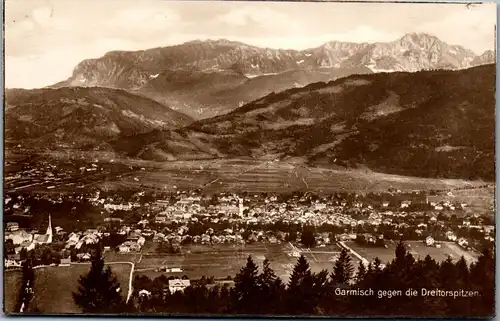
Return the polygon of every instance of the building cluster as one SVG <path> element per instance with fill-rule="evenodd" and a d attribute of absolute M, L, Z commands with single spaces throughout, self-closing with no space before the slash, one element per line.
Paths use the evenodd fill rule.
<path fill-rule="evenodd" d="M 279 243 L 288 241 L 289 226 L 311 226 L 316 228 L 316 242 L 320 246 L 333 242 L 331 234 L 320 229 L 325 226 L 336 229 L 337 239 L 344 240 L 363 233 L 372 233 L 376 239 L 382 230 L 397 233 L 408 229 L 428 245 L 433 247 L 441 241 L 453 241 L 464 247 L 469 246 L 469 240 L 453 229 L 474 229 L 488 240 L 494 241 L 494 226 L 485 224 L 478 215 L 468 216 L 452 228 L 440 213 L 447 211 L 459 213 L 468 204 L 446 201 L 430 202 L 424 197 L 418 202 L 413 198 L 396 201 L 380 198 L 376 201 L 368 201 L 361 197 L 347 198 L 327 196 L 293 195 L 285 199 L 269 194 L 238 195 L 230 193 L 208 196 L 190 191 L 178 192 L 170 196 L 150 197 L 145 200 L 145 192 L 138 192 L 128 198 L 96 191 L 90 194 L 58 196 L 50 201 L 59 204 L 66 198 L 76 201 L 85 200 L 102 212 L 102 222 L 96 222 L 95 228 L 78 231 L 65 231 L 57 225 L 53 233 L 50 215 L 48 217 L 49 225 L 44 234 L 19 228 L 17 222 L 6 223 L 5 241 L 11 240 L 17 254 L 23 248 L 31 250 L 38 244 L 51 244 L 56 234 L 66 250 L 75 250 L 80 261 L 88 258 L 87 246 L 118 235 L 119 243 L 112 245 L 114 250 L 124 253 L 141 251 L 147 242 L 172 244 L 178 246 L 189 243 L 209 245 L 226 243 L 241 244 L 253 242 Z M 22 196 L 7 196 L 4 203 L 13 210 L 29 215 L 30 210 Z M 124 222 L 123 213 L 141 212 L 136 221 Z M 436 206 L 442 206 L 444 210 L 436 211 Z M 440 238 L 436 236 L 437 231 L 441 234 Z M 420 206 L 415 209 L 415 202 Z"/>

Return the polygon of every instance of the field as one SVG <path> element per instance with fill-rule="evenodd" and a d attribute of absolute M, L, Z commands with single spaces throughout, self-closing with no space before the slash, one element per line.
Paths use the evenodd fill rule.
<path fill-rule="evenodd" d="M 29 310 L 37 309 L 42 313 L 77 313 L 81 310 L 73 303 L 72 292 L 76 290 L 78 286 L 78 280 L 80 276 L 86 274 L 89 270 L 90 264 L 72 264 L 71 266 L 47 267 L 35 269 L 35 278 L 34 298 L 30 304 Z M 17 271 L 13 271 L 5 273 L 5 285 L 6 292 L 5 301 L 6 311 L 11 311 L 16 304 L 18 291 L 20 286 L 21 272 Z M 111 267 L 116 276 L 121 286 L 121 292 L 125 298 L 128 292 L 128 286 L 131 266 L 128 264 L 113 264 Z"/>
<path fill-rule="evenodd" d="M 22 273 L 18 270 L 9 270 L 11 271 L 4 270 L 4 287 L 3 291 L 4 295 L 4 313 L 10 313 L 14 312 L 17 302 L 19 294 L 19 290 L 22 285 Z"/>
<path fill-rule="evenodd" d="M 438 202 L 445 201 L 465 203 L 469 205 L 464 209 L 464 214 L 475 214 L 473 213 L 482 214 L 484 213 L 489 214 L 494 214 L 495 188 L 493 187 L 484 188 L 471 190 L 457 190 L 453 191 L 451 195 L 445 195 L 428 196 L 429 202 Z"/>
<path fill-rule="evenodd" d="M 432 179 L 383 174 L 364 170 L 344 169 L 330 169 L 304 166 L 301 160 L 285 160 L 281 161 L 244 159 L 221 159 L 217 160 L 178 161 L 157 163 L 153 162 L 139 162 L 144 166 L 145 170 L 121 177 L 115 180 L 111 179 L 95 185 L 109 189 L 124 188 L 135 188 L 139 186 L 143 188 L 168 190 L 198 188 L 211 192 L 229 191 L 272 192 L 288 192 L 297 190 L 312 191 L 323 193 L 342 191 L 387 191 L 390 187 L 408 191 L 413 190 L 446 189 L 484 184 L 484 182 L 471 182 L 462 180 L 442 179 Z"/>
<path fill-rule="evenodd" d="M 234 277 L 245 264 L 249 255 L 261 269 L 264 258 L 270 259 L 271 267 L 282 280 L 287 283 L 292 270 L 298 259 L 291 255 L 293 247 L 288 243 L 284 244 L 218 245 L 214 246 L 198 245 L 183 246 L 179 255 L 161 255 L 153 253 L 122 254 L 111 252 L 105 254 L 106 263 L 110 264 L 120 283 L 123 296 L 127 296 L 131 265 L 123 262 L 135 262 L 135 268 L 134 275 L 145 275 L 152 278 L 162 275 L 179 277 L 186 275 L 192 279 L 198 279 L 203 276 L 223 279 L 229 276 Z M 51 267 L 37 269 L 35 277 L 35 295 L 29 309 L 37 309 L 44 313 L 78 313 L 78 309 L 73 302 L 71 293 L 76 290 L 78 278 L 89 270 L 89 264 L 73 264 L 68 267 Z M 408 250 L 416 259 L 423 258 L 428 254 L 438 261 L 445 260 L 448 256 L 457 261 L 462 254 L 469 263 L 477 259 L 478 253 L 465 251 L 453 243 L 443 243 L 443 248 L 428 247 L 421 242 L 406 242 Z M 299 249 L 306 257 L 311 267 L 311 272 L 318 272 L 325 269 L 331 272 L 334 262 L 341 248 L 335 244 L 328 246 L 311 249 Z M 391 261 L 394 257 L 396 242 L 388 242 L 388 248 L 372 248 L 362 247 L 352 242 L 345 242 L 349 247 L 365 258 L 371 261 L 378 256 L 384 264 Z M 18 291 L 21 284 L 21 273 L 17 271 L 10 271 L 5 273 L 5 312 L 12 312 L 17 300 Z M 182 272 L 172 273 L 159 271 L 159 267 L 181 268 Z M 355 256 L 350 255 L 355 268 L 358 264 L 358 260 Z"/>
<path fill-rule="evenodd" d="M 197 279 L 203 276 L 219 278 L 233 277 L 246 263 L 247 256 L 251 256 L 255 263 L 261 268 L 264 258 L 269 258 L 271 267 L 282 280 L 287 282 L 292 269 L 298 258 L 289 255 L 292 249 L 289 244 L 254 244 L 245 246 L 231 245 L 220 245 L 216 246 L 194 245 L 182 247 L 182 254 L 172 255 L 144 254 L 140 262 L 136 263 L 136 275 L 146 275 L 151 278 L 162 274 L 178 276 L 186 275 L 190 278 Z M 318 272 L 324 269 L 331 271 L 333 266 L 333 257 L 341 250 L 335 244 L 328 247 L 314 249 L 310 252 L 303 250 L 313 272 Z M 182 273 L 168 273 L 156 271 L 161 266 L 182 268 Z"/>
<path fill-rule="evenodd" d="M 474 252 L 465 251 L 455 244 L 450 242 L 443 242 L 441 248 L 431 247 L 426 246 L 423 242 L 415 241 L 409 241 L 405 243 L 409 252 L 417 259 L 423 259 L 428 254 L 437 261 L 445 261 L 449 255 L 454 261 L 459 260 L 462 254 L 469 264 L 478 258 L 478 254 Z M 345 242 L 349 247 L 362 256 L 372 262 L 377 256 L 384 264 L 390 262 L 395 256 L 396 242 L 387 242 L 388 248 L 363 247 L 353 242 Z"/>
<path fill-rule="evenodd" d="M 326 193 L 342 191 L 385 191 L 390 188 L 396 188 L 404 191 L 457 188 L 485 184 L 480 181 L 469 181 L 454 179 L 432 179 L 392 175 L 357 169 L 308 167 L 301 158 L 289 158 L 278 160 L 278 156 L 259 159 L 220 159 L 158 162 L 118 158 L 115 154 L 105 153 L 55 153 L 43 155 L 42 159 L 56 165 L 62 171 L 58 182 L 44 182 L 43 169 L 41 177 L 20 177 L 6 181 L 6 190 L 17 190 L 37 192 L 54 193 L 73 190 L 77 185 L 82 192 L 93 187 L 106 188 L 110 190 L 122 188 L 162 190 L 169 191 L 180 189 L 200 188 L 207 192 L 236 191 L 261 192 L 287 192 L 299 190 Z M 14 177 L 23 164 L 29 163 L 38 168 L 37 161 L 32 158 L 19 154 L 9 153 L 6 157 L 6 174 Z M 90 166 L 91 161 L 98 161 L 102 171 L 80 173 L 79 166 Z M 47 189 L 48 185 L 53 185 L 54 189 Z"/>

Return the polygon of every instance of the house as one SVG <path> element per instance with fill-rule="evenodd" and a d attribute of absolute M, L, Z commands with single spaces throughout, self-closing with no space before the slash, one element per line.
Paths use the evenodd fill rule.
<path fill-rule="evenodd" d="M 127 241 L 118 246 L 119 253 L 123 253 L 136 252 L 140 251 L 141 247 L 142 246 L 137 243 L 132 241 Z"/>
<path fill-rule="evenodd" d="M 136 233 L 135 231 L 133 232 L 132 232 L 128 235 L 127 240 L 133 241 L 137 241 L 141 237 L 139 233 Z"/>
<path fill-rule="evenodd" d="M 449 231 L 445 233 L 445 237 L 446 236 L 448 240 L 452 241 L 456 241 L 457 240 L 457 236 L 451 231 Z"/>
<path fill-rule="evenodd" d="M 169 289 L 170 293 L 174 293 L 178 291 L 184 291 L 184 289 L 190 286 L 190 280 L 176 279 L 172 280 L 169 280 Z"/>
<path fill-rule="evenodd" d="M 5 259 L 5 260 L 4 264 L 5 268 L 16 267 L 21 267 L 21 262 L 15 260 Z"/>
<path fill-rule="evenodd" d="M 401 208 L 407 208 L 411 205 L 411 201 L 405 200 L 406 201 L 402 201 L 400 207 Z"/>
<path fill-rule="evenodd" d="M 77 257 L 78 260 L 87 261 L 91 259 L 91 257 L 90 253 L 79 253 L 78 252 Z"/>
<path fill-rule="evenodd" d="M 435 241 L 433 237 L 431 236 L 427 236 L 425 240 L 425 244 L 428 246 L 433 246 L 435 243 Z"/>
<path fill-rule="evenodd" d="M 165 234 L 164 234 L 160 232 L 161 233 L 156 233 L 153 238 L 153 242 L 161 242 L 165 240 Z"/>
<path fill-rule="evenodd" d="M 121 244 L 118 248 L 119 252 L 122 253 L 128 253 L 130 252 L 130 248 L 129 246 L 125 244 Z"/>
<path fill-rule="evenodd" d="M 6 227 L 7 231 L 13 232 L 19 230 L 19 224 L 16 222 L 7 222 Z"/>
<path fill-rule="evenodd" d="M 166 224 L 167 222 L 167 217 L 165 216 L 156 216 L 155 219 L 155 223 L 160 224 Z"/>
<path fill-rule="evenodd" d="M 143 296 L 149 297 L 151 296 L 151 292 L 148 291 L 144 289 L 143 289 L 138 292 L 138 293 L 140 297 L 145 297 Z"/>
<path fill-rule="evenodd" d="M 14 245 L 22 244 L 27 242 L 31 243 L 33 240 L 33 234 L 29 233 L 24 230 L 18 230 L 13 232 L 7 233 L 5 233 L 5 240 L 11 239 L 13 241 Z"/>
<path fill-rule="evenodd" d="M 467 247 L 468 245 L 468 241 L 464 238 L 462 237 L 457 240 L 458 245 L 462 247 Z"/>

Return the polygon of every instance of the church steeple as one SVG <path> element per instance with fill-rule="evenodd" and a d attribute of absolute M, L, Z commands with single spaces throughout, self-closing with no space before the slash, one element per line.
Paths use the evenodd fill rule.
<path fill-rule="evenodd" d="M 46 235 L 48 235 L 47 243 L 52 243 L 53 234 L 52 230 L 51 221 L 51 216 L 49 213 L 49 219 L 48 226 L 46 231 Z"/>

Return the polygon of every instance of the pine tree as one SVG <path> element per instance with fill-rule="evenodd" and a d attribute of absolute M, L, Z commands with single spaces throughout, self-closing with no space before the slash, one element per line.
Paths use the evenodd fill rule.
<path fill-rule="evenodd" d="M 312 314 L 314 306 L 312 298 L 313 292 L 313 276 L 310 269 L 310 266 L 303 253 L 299 258 L 294 268 L 288 285 L 287 294 L 287 303 L 286 307 L 288 313 L 303 314 Z"/>
<path fill-rule="evenodd" d="M 81 308 L 83 313 L 116 313 L 123 312 L 125 305 L 120 293 L 120 286 L 110 267 L 104 268 L 104 260 L 101 254 L 101 250 L 100 245 L 97 245 L 95 253 L 93 254 L 90 271 L 87 275 L 80 277 L 78 291 L 73 293 L 74 302 Z"/>
<path fill-rule="evenodd" d="M 356 284 L 361 284 L 365 277 L 367 273 L 366 267 L 362 261 L 360 261 L 358 267 L 358 268 L 355 279 Z"/>
<path fill-rule="evenodd" d="M 407 250 L 402 239 L 401 238 L 397 245 L 395 252 L 395 257 L 394 262 L 395 260 L 396 264 L 403 264 L 407 254 Z"/>
<path fill-rule="evenodd" d="M 351 263 L 351 259 L 346 249 L 342 248 L 339 259 L 335 262 L 333 270 L 331 277 L 333 284 L 337 285 L 341 284 L 348 285 L 352 277 L 354 269 Z"/>
<path fill-rule="evenodd" d="M 382 261 L 377 257 L 376 256 L 373 262 L 373 269 L 374 273 L 379 274 L 382 270 L 383 269 L 382 265 Z"/>
<path fill-rule="evenodd" d="M 302 254 L 299 258 L 294 268 L 291 277 L 290 275 L 290 279 L 288 287 L 291 290 L 293 290 L 300 287 L 303 283 L 307 282 L 311 277 L 312 275 L 311 276 L 310 266 L 306 259 L 304 255 Z"/>
<path fill-rule="evenodd" d="M 305 247 L 310 248 L 316 246 L 316 241 L 314 231 L 312 227 L 308 226 L 306 226 L 303 230 L 301 236 L 301 242 Z"/>
<path fill-rule="evenodd" d="M 312 297 L 313 311 L 314 315 L 323 315 L 328 312 L 328 311 L 331 306 L 332 301 L 330 300 L 331 296 L 331 289 L 329 279 L 329 274 L 327 270 L 323 270 L 318 273 L 314 273 L 312 276 L 313 280 Z"/>
<path fill-rule="evenodd" d="M 444 261 L 442 261 L 439 267 L 438 277 L 439 283 L 442 288 L 447 288 L 452 289 L 454 286 L 456 282 L 456 272 L 454 264 L 452 259 L 449 255 L 448 258 Z"/>
<path fill-rule="evenodd" d="M 457 262 L 455 265 L 456 270 L 457 274 L 456 273 L 457 278 L 456 282 L 459 287 L 464 289 L 469 288 L 469 284 L 470 284 L 469 280 L 470 274 L 469 267 L 463 255 Z"/>
<path fill-rule="evenodd" d="M 259 305 L 259 295 L 260 289 L 259 285 L 258 268 L 250 256 L 248 256 L 246 265 L 244 265 L 234 279 L 235 284 L 233 293 L 232 294 L 232 299 L 234 312 L 246 314 L 254 314 Z"/>
<path fill-rule="evenodd" d="M 266 258 L 263 262 L 263 267 L 262 272 L 259 276 L 260 295 L 260 299 L 262 303 L 260 305 L 260 312 L 265 314 L 266 313 L 274 313 L 278 312 L 280 305 L 280 291 L 283 286 L 282 282 L 276 275 L 274 271 L 270 266 L 270 261 Z"/>
<path fill-rule="evenodd" d="M 27 312 L 29 304 L 33 296 L 34 282 L 35 276 L 31 259 L 27 259 L 23 264 L 22 268 L 23 270 L 22 285 L 20 289 L 17 306 L 16 307 L 16 312 Z"/>
<path fill-rule="evenodd" d="M 495 301 L 495 260 L 493 256 L 493 250 L 490 248 L 486 248 L 482 253 L 477 262 L 471 266 L 470 272 L 470 276 L 473 289 L 479 292 L 481 296 L 474 299 L 474 303 L 472 304 L 474 316 L 486 317 L 490 317 L 494 315 Z"/>

